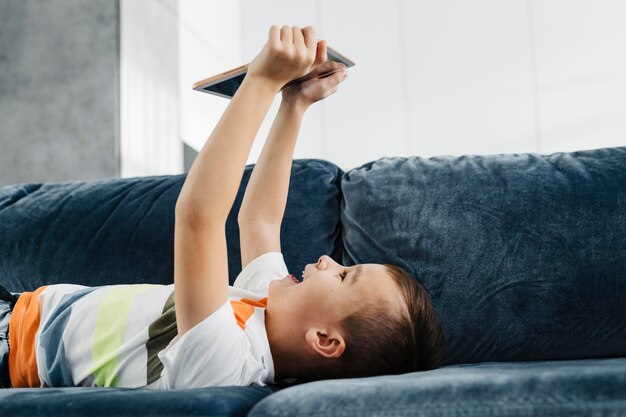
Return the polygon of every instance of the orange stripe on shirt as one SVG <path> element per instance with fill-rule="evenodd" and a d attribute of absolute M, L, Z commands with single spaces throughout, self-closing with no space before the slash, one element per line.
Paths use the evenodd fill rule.
<path fill-rule="evenodd" d="M 258 300 L 253 300 L 246 298 L 241 298 L 240 301 L 248 304 L 253 306 L 265 308 L 267 307 L 267 297 L 265 297 L 261 299 L 257 301 Z"/>
<path fill-rule="evenodd" d="M 233 308 L 235 316 L 237 320 L 237 323 L 244 331 L 247 320 L 251 317 L 254 312 L 254 307 L 259 307 L 266 308 L 267 304 L 267 297 L 257 301 L 245 298 L 242 298 L 238 301 L 231 301 L 231 305 Z"/>
<path fill-rule="evenodd" d="M 38 328 L 40 320 L 40 308 L 39 295 L 47 286 L 41 286 L 33 292 L 25 292 L 21 293 L 15 305 L 10 318 L 9 327 L 9 342 L 10 346 L 9 357 L 9 373 L 11 384 L 14 388 L 35 387 L 40 387 L 40 381 L 38 376 L 35 349 L 35 338 Z"/>

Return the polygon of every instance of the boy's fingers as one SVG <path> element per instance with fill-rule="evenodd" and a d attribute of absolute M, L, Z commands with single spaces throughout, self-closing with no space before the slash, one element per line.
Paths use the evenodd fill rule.
<path fill-rule="evenodd" d="M 306 46 L 305 44 L 305 40 L 301 29 L 297 26 L 293 26 L 293 41 L 296 48 L 302 48 Z"/>
<path fill-rule="evenodd" d="M 293 35 L 292 30 L 289 26 L 283 25 L 280 32 L 281 38 L 281 43 L 285 46 L 291 46 L 293 43 Z"/>
<path fill-rule="evenodd" d="M 337 72 L 339 73 L 334 74 L 336 78 L 337 83 L 340 83 L 344 81 L 347 77 L 347 72 L 341 71 Z"/>
<path fill-rule="evenodd" d="M 323 72 L 329 72 L 342 74 L 342 71 L 345 67 L 345 65 L 341 63 L 334 61 L 329 61 L 331 60 L 327 61 L 318 68 L 323 68 Z"/>
<path fill-rule="evenodd" d="M 304 38 L 305 44 L 309 52 L 310 56 L 315 56 L 317 47 L 317 34 L 315 28 L 312 26 L 308 26 L 304 28 L 303 27 L 302 31 Z"/>
<path fill-rule="evenodd" d="M 271 46 L 278 47 L 280 44 L 280 30 L 279 26 L 275 25 L 272 25 L 269 30 L 268 41 L 269 45 Z"/>
<path fill-rule="evenodd" d="M 321 40 L 317 42 L 317 46 L 316 57 L 314 62 L 313 67 L 316 67 L 321 64 L 327 61 L 327 57 L 326 42 L 325 40 Z"/>
<path fill-rule="evenodd" d="M 342 82 L 345 78 L 345 76 L 342 71 L 340 71 L 327 76 L 328 80 L 325 80 L 329 86 L 337 85 L 338 84 Z"/>
<path fill-rule="evenodd" d="M 317 77 L 324 78 L 330 75 L 331 74 L 327 74 L 323 75 L 322 74 L 331 72 L 335 69 L 333 66 L 333 61 L 327 61 L 315 66 L 315 68 L 309 73 L 313 77 Z"/>
<path fill-rule="evenodd" d="M 334 61 L 326 61 L 317 67 L 318 73 L 319 74 L 326 72 L 331 72 L 337 69 L 338 69 L 338 64 Z"/>

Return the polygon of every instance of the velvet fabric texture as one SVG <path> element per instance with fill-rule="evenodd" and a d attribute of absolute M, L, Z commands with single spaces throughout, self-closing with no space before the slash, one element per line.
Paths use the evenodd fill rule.
<path fill-rule="evenodd" d="M 195 416 L 503 416 L 626 416 L 626 147 L 546 155 L 528 154 L 419 158 L 381 158 L 344 173 L 328 160 L 293 160 L 290 192 L 281 231 L 281 247 L 289 270 L 297 273 L 324 253 L 347 265 L 358 263 L 393 263 L 410 271 L 427 288 L 444 327 L 448 343 L 445 367 L 431 371 L 378 377 L 319 381 L 286 387 L 217 387 L 160 392 L 141 388 L 44 388 L 0 390 L 0 415 L 57 416 L 138 416 L 142 415 Z M 31 291 L 41 285 L 59 283 L 94 285 L 173 282 L 174 207 L 186 174 L 91 181 L 17 184 L 0 188 L 0 283 L 13 292 Z M 237 215 L 253 165 L 248 165 L 226 225 L 230 285 L 241 270 Z"/>
<path fill-rule="evenodd" d="M 626 146 L 547 155 L 525 154 L 382 158 L 346 172 L 341 181 L 343 196 L 341 214 L 345 264 L 366 263 L 388 263 L 398 265 L 414 275 L 427 288 L 444 327 L 448 348 L 444 364 L 612 357 L 626 357 Z"/>
<path fill-rule="evenodd" d="M 188 417 L 246 416 L 251 407 L 267 396 L 279 389 L 275 387 L 221 387 L 182 389 L 157 391 L 140 388 L 111 388 L 89 387 L 54 388 L 25 388 L 0 390 L 0 416 L 49 417 L 112 417 L 183 416 Z"/>
<path fill-rule="evenodd" d="M 407 374 L 343 380 L 316 381 L 286 389 L 264 398 L 249 412 L 248 417 L 374 416 L 417 417 L 598 417 L 626 417 L 626 358 L 557 361 L 500 362 L 454 365 L 434 370 Z"/>

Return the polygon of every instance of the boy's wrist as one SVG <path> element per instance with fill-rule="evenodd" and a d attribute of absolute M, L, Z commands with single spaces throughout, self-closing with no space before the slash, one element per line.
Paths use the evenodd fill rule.
<path fill-rule="evenodd" d="M 297 97 L 291 97 L 283 95 L 281 103 L 281 108 L 288 110 L 293 111 L 304 114 L 308 108 L 311 105 L 304 100 Z"/>
<path fill-rule="evenodd" d="M 246 74 L 242 83 L 251 84 L 256 86 L 256 88 L 260 88 L 269 92 L 275 95 L 275 94 L 279 93 L 284 84 L 285 83 L 276 83 L 261 76 L 250 74 Z M 309 108 L 311 103 L 307 102 L 298 95 L 287 95 L 283 94 L 281 103 L 281 107 L 287 108 L 296 111 L 303 113 Z"/>
<path fill-rule="evenodd" d="M 242 82 L 243 83 L 256 85 L 257 87 L 265 90 L 270 91 L 274 94 L 278 93 L 283 84 L 279 84 L 273 81 L 258 75 L 247 73 L 244 78 Z"/>

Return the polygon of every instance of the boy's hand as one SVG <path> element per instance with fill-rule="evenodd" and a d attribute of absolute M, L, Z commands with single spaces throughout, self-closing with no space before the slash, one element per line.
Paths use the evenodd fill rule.
<path fill-rule="evenodd" d="M 338 90 L 340 83 L 347 78 L 347 70 L 344 64 L 333 61 L 326 61 L 308 74 L 307 79 L 310 75 L 312 78 L 305 81 L 288 87 L 282 91 L 282 95 L 283 101 L 294 104 L 306 109 L 312 104 L 329 96 Z M 319 76 L 323 74 L 331 72 L 331 74 Z"/>
<path fill-rule="evenodd" d="M 297 26 L 284 26 L 280 28 L 276 25 L 271 25 L 269 32 L 268 40 L 261 51 L 251 62 L 248 67 L 247 74 L 251 76 L 267 80 L 279 91 L 282 86 L 292 80 L 306 74 L 326 60 L 326 48 L 317 41 L 317 35 L 314 27 L 310 26 L 301 29 Z"/>

